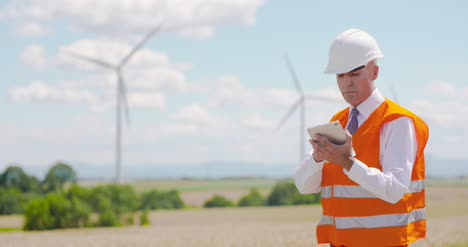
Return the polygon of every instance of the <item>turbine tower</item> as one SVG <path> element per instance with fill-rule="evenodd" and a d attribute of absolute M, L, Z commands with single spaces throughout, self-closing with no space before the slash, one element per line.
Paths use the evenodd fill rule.
<path fill-rule="evenodd" d="M 392 96 L 393 100 L 395 103 L 400 104 L 398 95 L 393 83 L 390 83 L 389 86 Z"/>
<path fill-rule="evenodd" d="M 305 125 L 306 116 L 305 107 L 306 100 L 324 101 L 331 102 L 338 102 L 339 100 L 332 97 L 321 96 L 308 93 L 305 93 L 289 58 L 286 54 L 285 56 L 285 61 L 295 86 L 298 94 L 298 98 L 283 117 L 277 127 L 278 130 L 281 126 L 289 119 L 289 117 L 293 114 L 298 107 L 299 109 L 299 160 L 301 160 L 305 157 L 304 150 L 305 146 L 304 141 L 304 133 L 306 132 Z"/>
<path fill-rule="evenodd" d="M 161 29 L 162 25 L 160 24 L 148 33 L 140 42 L 136 44 L 130 52 L 117 64 L 112 64 L 102 60 L 85 56 L 71 52 L 69 52 L 70 55 L 78 59 L 83 60 L 101 67 L 112 70 L 116 73 L 117 81 L 115 111 L 116 109 L 116 122 L 115 155 L 116 175 L 115 182 L 121 185 L 122 181 L 122 173 L 121 152 L 122 148 L 121 141 L 122 137 L 121 122 L 122 119 L 121 114 L 122 107 L 124 110 L 127 125 L 130 125 L 130 118 L 128 105 L 127 92 L 125 83 L 122 74 L 122 69 L 139 49 Z"/>

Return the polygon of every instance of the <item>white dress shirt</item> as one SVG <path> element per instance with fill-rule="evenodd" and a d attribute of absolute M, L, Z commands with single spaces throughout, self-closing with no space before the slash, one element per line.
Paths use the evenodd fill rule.
<path fill-rule="evenodd" d="M 407 117 L 401 117 L 383 125 L 380 131 L 380 161 L 382 172 L 378 169 L 369 167 L 362 162 L 356 159 L 349 171 L 343 169 L 343 171 L 351 180 L 355 182 L 375 196 L 390 203 L 396 203 L 402 198 L 404 194 L 409 192 L 409 187 L 411 180 L 411 175 L 417 150 L 417 141 L 415 135 L 414 125 L 411 119 Z M 305 194 L 317 193 L 321 191 L 321 185 L 323 162 L 316 162 L 313 157 L 313 149 L 298 167 L 295 174 L 295 183 L 300 193 Z M 368 118 L 385 100 L 385 99 L 376 88 L 369 98 L 357 106 L 359 112 L 358 117 L 358 126 L 361 126 Z"/>

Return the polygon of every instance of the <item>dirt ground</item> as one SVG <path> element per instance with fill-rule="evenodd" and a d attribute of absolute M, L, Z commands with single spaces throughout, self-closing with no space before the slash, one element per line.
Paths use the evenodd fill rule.
<path fill-rule="evenodd" d="M 36 232 L 22 232 L 0 233 L 0 247 L 27 247 L 31 246 L 64 247 L 90 246 L 109 247 L 152 246 L 195 246 L 230 246 L 250 246 L 255 247 L 274 246 L 292 246 L 296 247 L 307 246 L 316 246 L 315 237 L 315 226 L 321 210 L 319 206 L 299 206 L 293 207 L 230 208 L 226 209 L 203 209 L 164 211 L 155 211 L 150 214 L 151 226 L 145 227 L 137 227 L 79 229 Z M 468 188 L 444 187 L 440 188 L 429 188 L 427 193 L 428 209 L 428 238 L 411 245 L 417 247 L 432 247 L 447 246 L 452 243 L 462 243 L 468 241 Z M 22 222 L 21 217 L 0 217 L 0 228 L 13 227 L 20 227 Z"/>

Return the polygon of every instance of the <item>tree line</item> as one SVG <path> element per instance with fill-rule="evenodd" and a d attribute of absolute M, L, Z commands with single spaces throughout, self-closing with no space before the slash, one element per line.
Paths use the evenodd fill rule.
<path fill-rule="evenodd" d="M 77 184 L 77 174 L 70 165 L 62 162 L 57 162 L 48 171 L 42 181 L 25 173 L 21 167 L 17 165 L 7 167 L 4 172 L 0 174 L 0 214 L 23 214 L 25 218 L 23 230 L 43 230 L 65 228 L 98 227 L 140 224 L 140 225 L 149 225 L 148 211 L 162 209 L 182 209 L 186 207 L 177 190 L 161 191 L 155 189 L 139 194 L 130 186 L 111 184 L 92 187 L 82 187 Z M 253 187 L 247 195 L 240 198 L 237 202 L 231 201 L 219 195 L 215 195 L 204 203 L 204 207 L 208 208 L 215 207 L 234 207 L 290 205 L 319 203 L 320 199 L 319 195 L 302 195 L 298 193 L 293 183 L 289 181 L 281 181 L 276 184 L 268 195 L 264 197 Z"/>

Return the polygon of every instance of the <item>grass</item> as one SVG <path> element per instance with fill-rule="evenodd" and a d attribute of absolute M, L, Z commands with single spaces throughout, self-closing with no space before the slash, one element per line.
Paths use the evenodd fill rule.
<path fill-rule="evenodd" d="M 447 247 L 468 247 L 468 240 L 467 242 L 459 243 L 458 243 L 447 245 Z"/>
<path fill-rule="evenodd" d="M 130 184 L 139 193 L 154 189 L 163 190 L 177 189 L 180 192 L 205 192 L 228 191 L 247 191 L 251 188 L 256 188 L 260 190 L 265 189 L 271 189 L 275 185 L 278 180 L 271 179 L 251 178 L 253 179 L 246 178 L 241 179 L 234 179 L 212 180 L 168 180 L 146 181 L 138 181 Z"/>
<path fill-rule="evenodd" d="M 7 233 L 16 232 L 20 232 L 23 230 L 20 228 L 0 228 L 0 233 Z"/>

